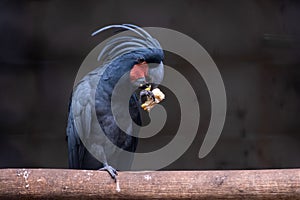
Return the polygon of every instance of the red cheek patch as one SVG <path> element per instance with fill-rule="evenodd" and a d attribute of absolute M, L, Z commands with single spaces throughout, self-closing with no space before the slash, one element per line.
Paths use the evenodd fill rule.
<path fill-rule="evenodd" d="M 133 82 L 140 78 L 143 78 L 147 76 L 148 74 L 148 64 L 145 62 L 144 62 L 134 65 L 130 72 L 130 78 L 131 82 Z"/>

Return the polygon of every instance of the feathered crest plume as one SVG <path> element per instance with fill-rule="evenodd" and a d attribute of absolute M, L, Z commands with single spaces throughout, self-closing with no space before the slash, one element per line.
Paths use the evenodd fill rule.
<path fill-rule="evenodd" d="M 128 35 L 116 37 L 111 39 L 106 43 L 104 48 L 101 51 L 98 57 L 98 61 L 100 61 L 103 63 L 107 63 L 116 58 L 124 54 L 129 53 L 135 50 L 143 48 L 144 49 L 146 48 L 161 49 L 161 47 L 158 41 L 150 35 L 150 34 L 140 27 L 132 24 L 124 24 L 120 25 L 112 25 L 106 26 L 96 31 L 91 35 L 94 36 L 99 33 L 109 29 L 115 28 L 119 28 L 130 31 Z"/>

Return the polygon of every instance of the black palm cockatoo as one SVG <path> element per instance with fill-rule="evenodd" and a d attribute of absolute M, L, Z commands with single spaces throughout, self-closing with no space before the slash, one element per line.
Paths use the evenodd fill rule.
<path fill-rule="evenodd" d="M 139 98 L 138 90 L 134 90 L 126 104 L 116 101 L 112 106 L 112 97 L 115 86 L 120 82 L 125 92 L 129 92 L 131 88 L 145 87 L 145 85 L 150 84 L 154 87 L 163 80 L 164 71 L 162 61 L 164 56 L 160 44 L 150 34 L 143 29 L 135 25 L 128 24 L 106 26 L 92 34 L 94 35 L 108 29 L 115 28 L 126 30 L 132 34 L 128 36 L 121 36 L 110 39 L 99 54 L 98 60 L 102 63 L 101 66 L 90 72 L 74 87 L 69 108 L 69 113 L 67 129 L 67 134 L 69 158 L 69 167 L 75 169 L 95 169 L 106 170 L 116 180 L 118 165 L 129 166 L 131 162 L 130 158 L 124 157 L 119 149 L 126 151 L 135 152 L 137 145 L 137 141 L 136 132 L 138 132 L 138 128 L 132 124 L 141 125 L 141 106 L 141 102 Z M 116 106 L 120 113 L 119 117 L 123 117 L 122 113 L 129 112 L 133 122 L 126 127 L 126 132 L 120 128 L 112 111 L 113 106 Z M 117 148 L 110 146 L 105 138 L 106 136 Z M 118 96 L 122 99 L 122 94 L 116 94 Z M 86 137 L 88 141 L 83 141 Z M 86 148 L 88 144 L 90 148 Z"/>

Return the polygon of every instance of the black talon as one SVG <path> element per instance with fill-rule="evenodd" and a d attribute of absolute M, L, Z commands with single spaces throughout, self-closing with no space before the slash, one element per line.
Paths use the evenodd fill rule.
<path fill-rule="evenodd" d="M 105 164 L 104 167 L 100 168 L 99 171 L 107 171 L 115 182 L 116 182 L 116 178 L 118 174 L 116 169 L 115 169 L 111 166 L 107 164 Z"/>
<path fill-rule="evenodd" d="M 146 84 L 141 84 L 139 88 L 142 89 L 140 93 L 140 99 L 142 104 L 146 102 L 148 99 L 149 96 L 153 101 L 155 101 L 155 97 L 152 91 L 151 92 L 152 86 L 150 83 L 144 83 Z"/>
<path fill-rule="evenodd" d="M 151 87 L 151 84 L 149 83 L 143 83 L 145 84 L 140 84 L 139 88 L 143 90 L 145 90 L 147 88 Z"/>

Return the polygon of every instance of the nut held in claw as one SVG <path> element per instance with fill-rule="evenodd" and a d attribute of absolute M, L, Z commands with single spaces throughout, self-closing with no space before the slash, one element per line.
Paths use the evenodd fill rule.
<path fill-rule="evenodd" d="M 151 95 L 147 95 L 147 99 L 141 106 L 143 109 L 148 111 L 149 113 L 150 111 L 155 105 L 159 103 L 166 98 L 165 97 L 165 96 L 159 88 L 156 88 L 151 91 L 154 96 L 154 100 L 153 97 Z M 144 89 L 148 91 L 151 89 L 149 88 Z"/>

